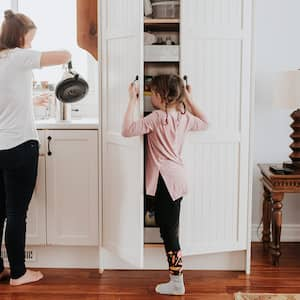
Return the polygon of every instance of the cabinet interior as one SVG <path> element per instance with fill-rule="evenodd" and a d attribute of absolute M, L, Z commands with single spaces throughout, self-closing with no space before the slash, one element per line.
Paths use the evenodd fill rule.
<path fill-rule="evenodd" d="M 149 86 L 152 77 L 161 74 L 175 74 L 179 75 L 180 71 L 180 18 L 169 18 L 161 19 L 149 17 L 144 17 L 144 35 L 150 34 L 156 38 L 155 43 L 147 42 L 145 36 L 144 41 L 144 115 L 151 113 L 154 109 L 151 103 L 151 92 Z M 155 210 L 155 204 L 154 197 L 149 196 L 144 193 L 144 244 L 162 246 L 163 242 L 161 238 L 160 239 L 159 229 L 155 222 L 154 212 Z M 144 146 L 146 143 L 146 135 L 144 141 Z"/>

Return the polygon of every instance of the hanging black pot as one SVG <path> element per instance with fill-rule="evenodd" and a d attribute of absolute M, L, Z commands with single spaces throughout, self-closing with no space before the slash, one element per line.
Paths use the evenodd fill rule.
<path fill-rule="evenodd" d="M 64 74 L 63 79 L 57 84 L 55 92 L 56 98 L 60 101 L 64 103 L 73 103 L 81 100 L 87 95 L 89 88 L 88 84 L 79 74 L 72 70 L 72 64 L 70 61 L 68 64 L 68 68 Z"/>

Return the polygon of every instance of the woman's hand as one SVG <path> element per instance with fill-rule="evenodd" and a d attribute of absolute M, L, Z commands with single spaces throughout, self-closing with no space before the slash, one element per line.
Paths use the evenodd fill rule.
<path fill-rule="evenodd" d="M 128 86 L 129 100 L 132 101 L 137 102 L 139 98 L 139 89 L 138 85 L 134 83 L 130 83 L 129 88 Z"/>
<path fill-rule="evenodd" d="M 54 98 L 54 96 L 52 94 L 48 93 L 44 93 L 42 94 L 37 96 L 33 98 L 33 102 L 35 106 L 38 106 L 47 107 L 50 100 L 51 102 Z"/>

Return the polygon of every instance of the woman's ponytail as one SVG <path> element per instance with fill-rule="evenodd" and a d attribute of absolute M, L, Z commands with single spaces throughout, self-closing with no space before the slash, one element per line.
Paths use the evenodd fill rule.
<path fill-rule="evenodd" d="M 32 20 L 24 14 L 18 13 L 15 14 L 12 10 L 6 10 L 4 13 L 4 20 L 2 23 L 0 33 L 0 51 L 7 49 L 19 48 L 23 48 L 25 43 L 25 35 L 31 30 L 36 28 L 36 26 Z"/>
<path fill-rule="evenodd" d="M 8 20 L 15 16 L 14 12 L 11 10 L 7 10 L 4 12 L 4 16 L 5 20 Z"/>

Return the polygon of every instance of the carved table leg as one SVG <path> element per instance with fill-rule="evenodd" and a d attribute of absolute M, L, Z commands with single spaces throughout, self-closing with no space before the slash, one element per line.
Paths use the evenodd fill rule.
<path fill-rule="evenodd" d="M 280 247 L 281 226 L 282 224 L 282 201 L 284 194 L 282 193 L 272 193 L 272 209 L 273 207 L 272 216 L 272 242 L 271 247 L 272 261 L 273 265 L 279 266 L 279 258 L 281 254 Z"/>
<path fill-rule="evenodd" d="M 271 198 L 271 194 L 269 190 L 264 186 L 264 192 L 263 197 L 264 195 L 263 206 L 263 237 L 262 235 L 263 247 L 265 252 L 269 250 L 270 241 L 270 236 L 271 230 L 270 232 L 271 217 L 272 205 Z"/>

